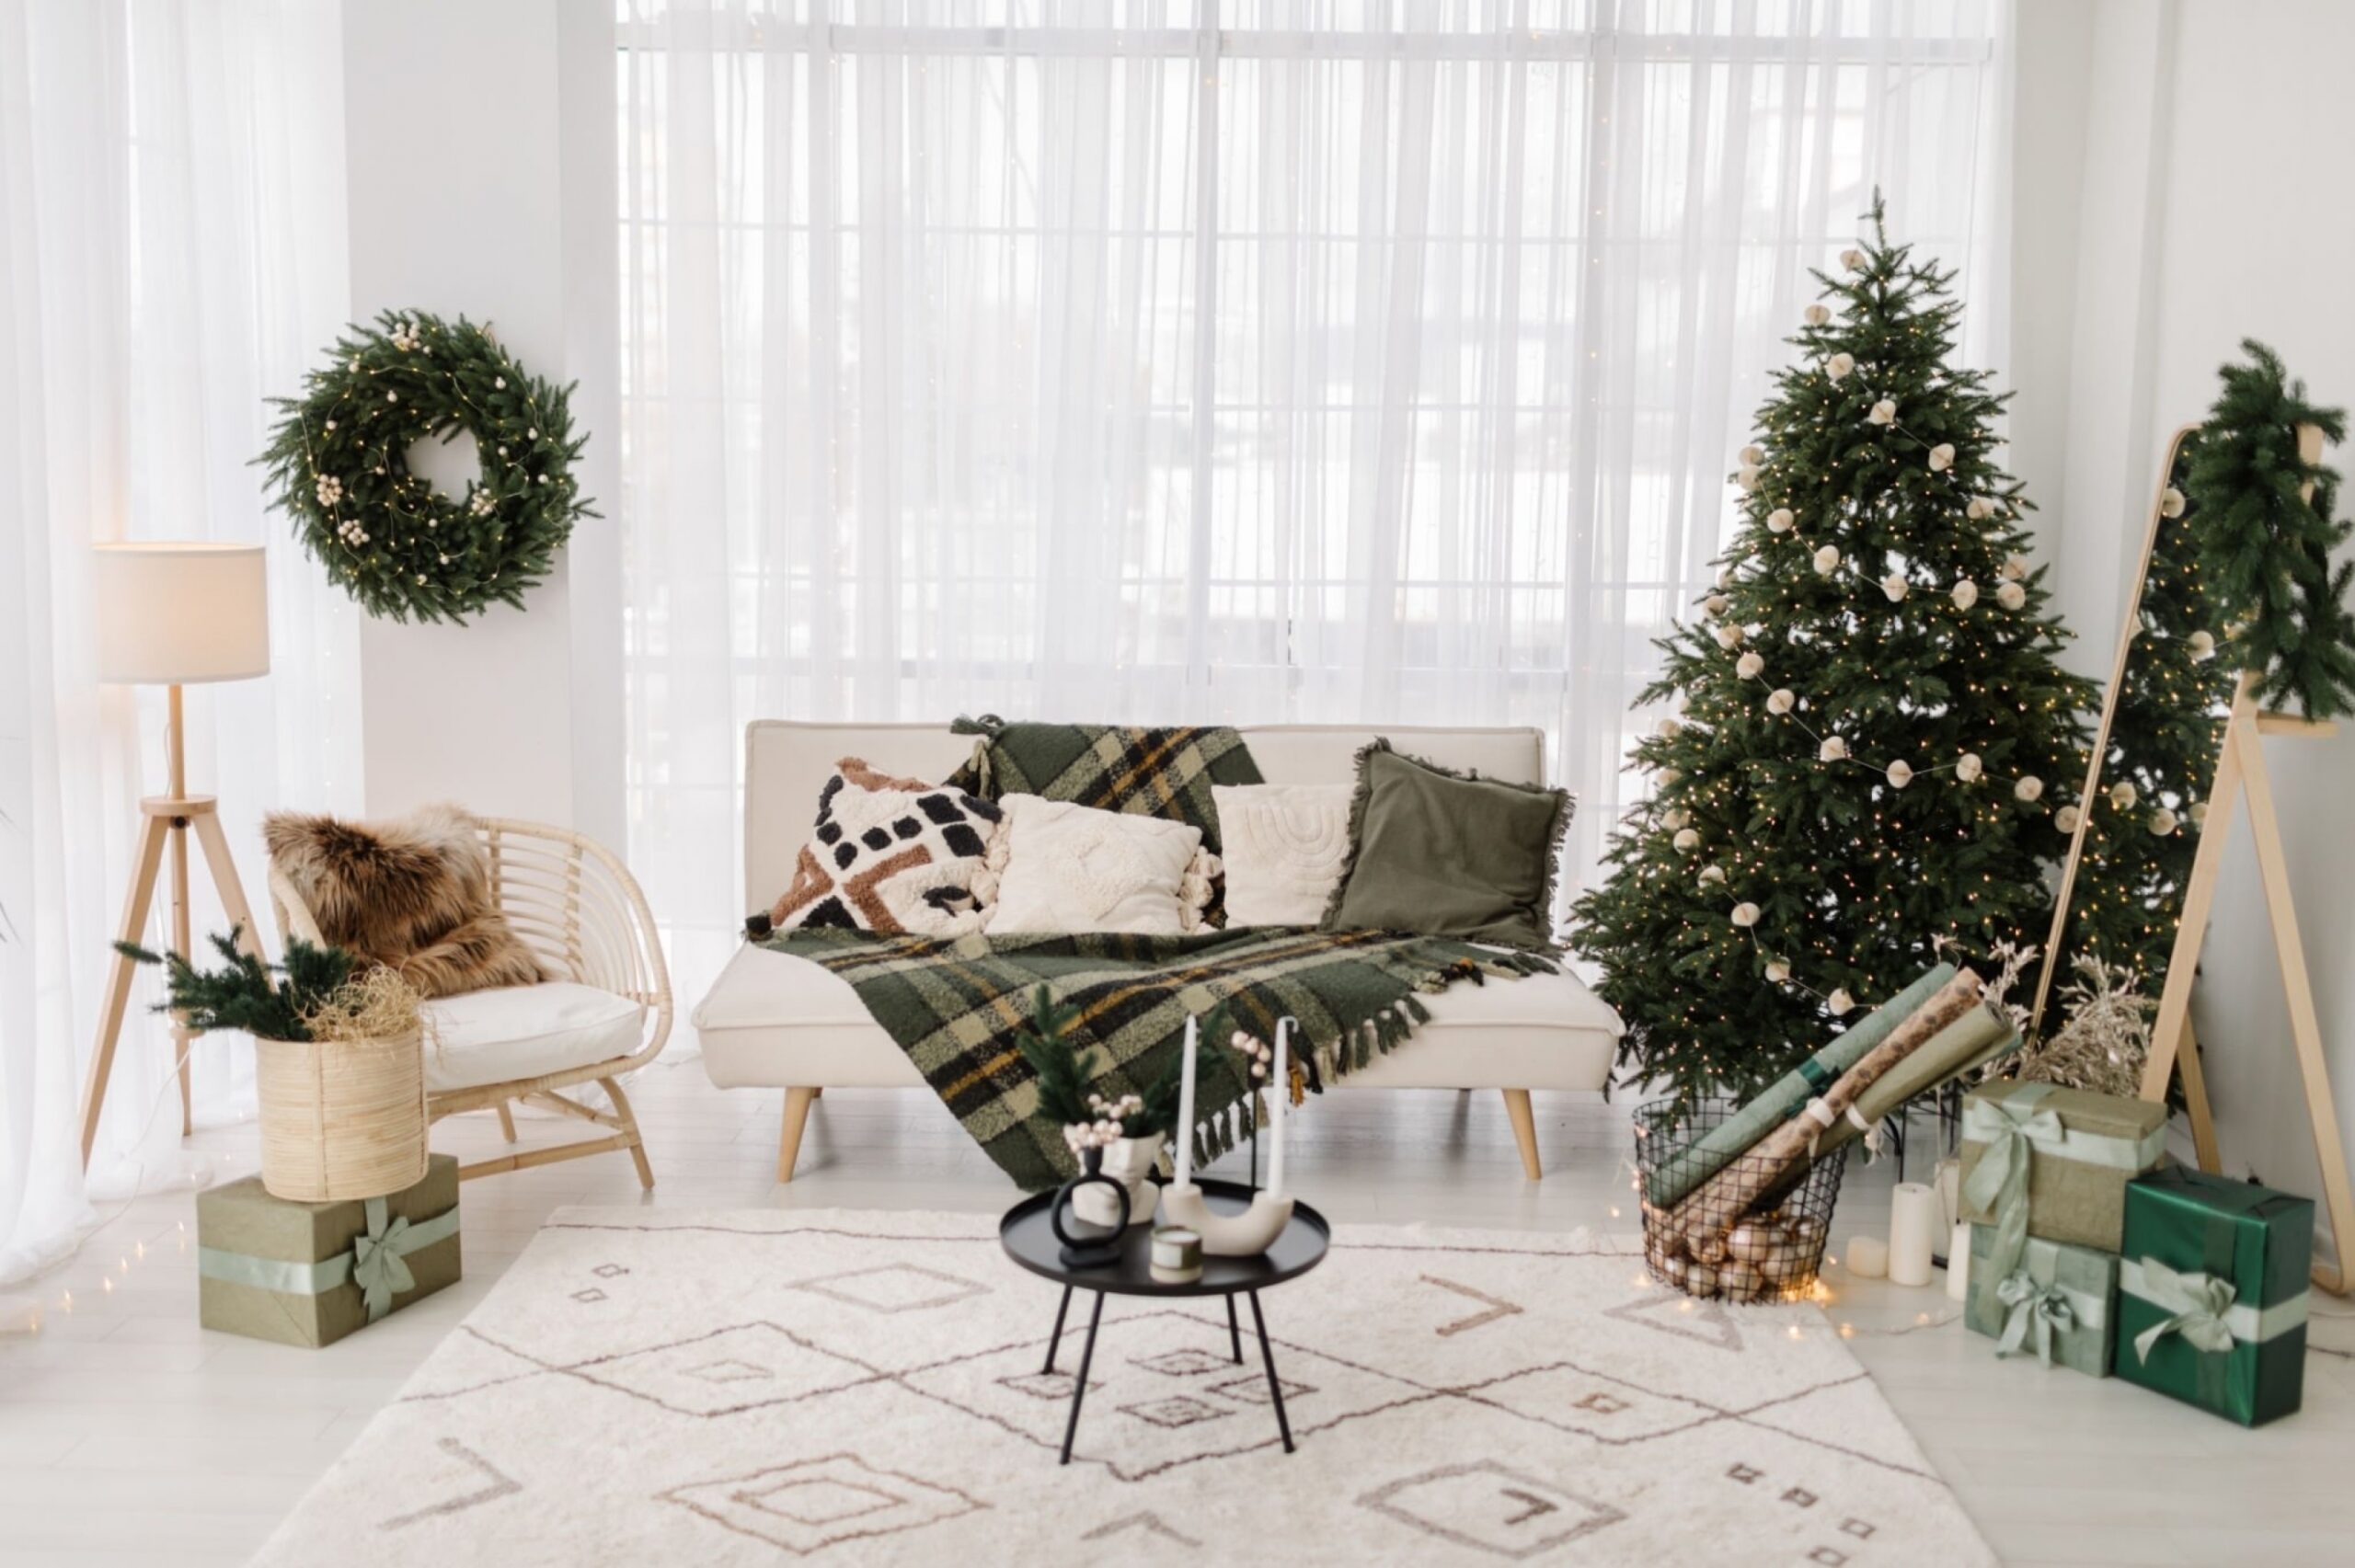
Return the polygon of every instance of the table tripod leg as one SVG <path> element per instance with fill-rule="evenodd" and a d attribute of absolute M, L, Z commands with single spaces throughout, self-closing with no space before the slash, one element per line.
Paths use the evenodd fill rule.
<path fill-rule="evenodd" d="M 1293 1453 L 1294 1448 L 1270 1346 L 1257 1290 L 1249 1292 L 1257 1333 L 1266 1371 L 1270 1397 L 1286 1453 Z"/>
<path fill-rule="evenodd" d="M 1054 1370 L 1061 1338 L 1074 1289 L 1072 1286 L 1066 1286 L 1058 1307 L 1053 1329 L 1041 1374 L 1051 1374 Z"/>
<path fill-rule="evenodd" d="M 1235 1364 L 1241 1365 L 1244 1359 L 1239 1330 L 1239 1324 L 1234 1294 L 1230 1292 L 1225 1296 L 1226 1312 L 1229 1321 L 1231 1342 L 1232 1358 Z"/>
<path fill-rule="evenodd" d="M 1074 1383 L 1060 1462 L 1068 1465 L 1070 1459 L 1105 1300 L 1105 1292 L 1097 1291 L 1092 1310 L 1082 1358 Z"/>

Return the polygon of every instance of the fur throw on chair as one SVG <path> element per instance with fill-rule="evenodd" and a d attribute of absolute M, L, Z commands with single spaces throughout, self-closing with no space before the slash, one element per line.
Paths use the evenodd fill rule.
<path fill-rule="evenodd" d="M 547 978 L 539 962 L 514 934 L 495 903 L 488 861 L 470 815 L 454 805 L 436 805 L 390 823 L 339 822 L 328 816 L 273 812 L 265 818 L 263 833 L 273 866 L 312 912 L 323 939 L 368 962 L 393 968 L 429 999 L 496 987 L 534 984 Z"/>

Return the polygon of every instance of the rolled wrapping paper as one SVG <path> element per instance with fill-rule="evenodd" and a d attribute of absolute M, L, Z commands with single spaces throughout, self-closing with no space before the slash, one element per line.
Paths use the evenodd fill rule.
<path fill-rule="evenodd" d="M 1926 1003 L 1818 1097 L 1808 1102 L 1801 1114 L 1772 1131 L 1740 1161 L 1711 1178 L 1667 1219 L 1668 1235 L 1681 1238 L 1692 1255 L 1712 1263 L 1723 1256 L 1726 1231 L 1762 1196 L 1777 1185 L 1796 1165 L 1809 1159 L 1809 1147 L 1822 1132 L 1830 1130 L 1867 1089 L 1938 1034 L 1980 1005 L 1982 981 L 1968 968 L 1959 971 Z"/>
<path fill-rule="evenodd" d="M 1982 1002 L 1936 1034 L 1858 1094 L 1852 1107 L 1853 1115 L 1844 1115 L 1817 1138 L 1814 1151 L 1820 1155 L 1844 1146 L 1913 1098 L 2017 1048 L 2021 1040 L 2010 1022 L 1992 1002 Z"/>
<path fill-rule="evenodd" d="M 1657 1167 L 1646 1184 L 1645 1198 L 1657 1208 L 1671 1208 L 1792 1116 L 1886 1039 L 1888 1036 L 1954 978 L 1954 966 L 1940 963 L 1794 1070 L 1749 1101 L 1708 1134 Z"/>
<path fill-rule="evenodd" d="M 1899 1183 L 1893 1190 L 1888 1260 L 1889 1277 L 1894 1283 L 1913 1288 L 1930 1285 L 1939 1218 L 1938 1197 L 1935 1188 L 1925 1184 Z"/>

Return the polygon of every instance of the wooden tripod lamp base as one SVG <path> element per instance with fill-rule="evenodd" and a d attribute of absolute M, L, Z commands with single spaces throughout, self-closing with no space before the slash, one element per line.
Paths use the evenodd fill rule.
<path fill-rule="evenodd" d="M 270 670 L 265 554 L 259 545 L 141 543 L 98 545 L 93 551 L 98 672 L 102 682 L 167 686 L 167 791 L 142 801 L 139 841 L 117 941 L 139 944 L 145 934 L 164 860 L 171 860 L 171 950 L 186 958 L 191 953 L 189 836 L 194 834 L 224 910 L 245 950 L 260 958 L 263 950 L 212 795 L 190 795 L 186 784 L 183 684 L 254 679 Z M 113 958 L 81 1106 L 81 1159 L 88 1165 L 132 992 L 136 965 L 118 952 Z M 173 1033 L 183 1137 L 191 1129 L 190 1033 L 177 1020 Z"/>

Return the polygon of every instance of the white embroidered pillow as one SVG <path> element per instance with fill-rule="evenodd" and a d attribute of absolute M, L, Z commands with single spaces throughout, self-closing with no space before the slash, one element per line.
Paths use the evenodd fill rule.
<path fill-rule="evenodd" d="M 1201 830 L 1189 825 L 1157 818 L 1097 809 L 1016 793 L 995 802 L 1005 818 L 988 858 L 996 878 L 995 899 L 985 928 L 990 934 L 1113 933 L 1172 936 L 1200 929 L 1219 860 L 1201 849 Z"/>
<path fill-rule="evenodd" d="M 798 857 L 793 883 L 770 910 L 775 928 L 834 927 L 886 933 L 955 937 L 980 932 L 986 919 L 990 883 L 985 856 L 1000 831 L 996 807 L 964 792 L 879 773 L 857 758 L 844 758 L 821 792 L 813 834 Z"/>
<path fill-rule="evenodd" d="M 1317 927 L 1346 864 L 1350 848 L 1349 819 L 1355 786 L 1342 784 L 1327 785 L 1213 785 L 1225 879 L 1225 907 L 1229 927 Z"/>

